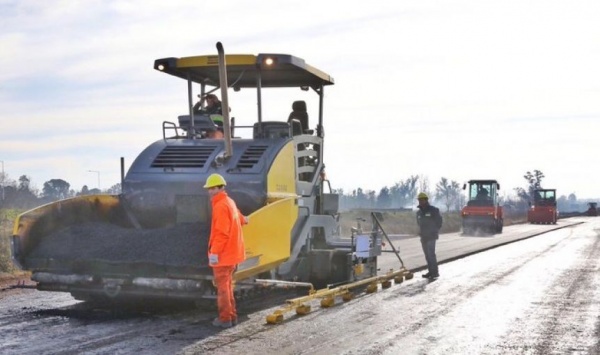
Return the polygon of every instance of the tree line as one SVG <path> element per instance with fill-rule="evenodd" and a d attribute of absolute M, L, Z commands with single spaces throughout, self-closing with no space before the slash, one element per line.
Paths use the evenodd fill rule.
<path fill-rule="evenodd" d="M 419 192 L 425 192 L 430 198 L 431 203 L 447 211 L 459 211 L 466 203 L 466 198 L 462 191 L 462 185 L 458 182 L 443 176 L 431 189 L 427 176 L 412 175 L 408 178 L 400 180 L 390 187 L 384 186 L 378 191 L 357 188 L 347 192 L 342 189 L 333 190 L 340 195 L 340 210 L 348 210 L 360 208 L 393 209 L 412 209 L 416 204 L 416 197 Z M 527 210 L 533 200 L 534 190 L 543 188 L 542 181 L 545 176 L 541 170 L 526 171 L 523 177 L 526 182 L 525 187 L 514 188 L 515 196 L 500 196 L 500 204 L 509 209 L 523 212 Z M 568 195 L 561 195 L 557 200 L 557 207 L 559 211 L 576 211 L 585 210 L 586 202 L 578 200 L 574 192 Z"/>
<path fill-rule="evenodd" d="M 461 184 L 454 180 L 442 176 L 431 188 L 428 178 L 422 175 L 412 175 L 407 178 L 399 180 L 391 186 L 384 186 L 379 191 L 357 188 L 347 192 L 342 189 L 333 190 L 340 196 L 340 210 L 348 210 L 362 208 L 393 209 L 412 208 L 415 204 L 417 193 L 422 192 L 429 194 L 431 202 L 446 211 L 459 211 L 466 203 Z M 46 203 L 76 196 L 98 194 L 121 194 L 121 184 L 117 183 L 108 189 L 102 190 L 85 185 L 79 190 L 73 189 L 67 181 L 58 178 L 45 181 L 41 190 L 31 188 L 31 177 L 22 174 L 17 180 L 10 179 L 6 173 L 0 173 L 0 207 L 27 209 Z M 542 181 L 545 176 L 540 170 L 527 171 L 523 177 L 526 182 L 525 187 L 514 188 L 515 196 L 507 196 L 501 197 L 501 204 L 508 208 L 523 212 L 528 208 L 535 189 L 542 188 Z M 558 210 L 565 211 L 585 210 L 585 202 L 578 201 L 575 194 L 571 192 L 568 196 L 562 195 L 557 200 Z"/>
<path fill-rule="evenodd" d="M 31 177 L 22 174 L 17 180 L 10 179 L 6 173 L 0 173 L 0 207 L 6 208 L 29 209 L 47 203 L 67 198 L 84 195 L 103 194 L 119 194 L 121 191 L 121 184 L 119 183 L 112 186 L 109 189 L 101 190 L 97 188 L 90 189 L 85 184 L 79 191 L 72 188 L 70 183 L 62 179 L 51 179 L 45 182 L 41 190 L 31 187 Z"/>

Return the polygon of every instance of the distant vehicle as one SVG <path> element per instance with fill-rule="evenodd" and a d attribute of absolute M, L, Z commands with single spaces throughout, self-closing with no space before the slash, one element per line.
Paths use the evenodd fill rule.
<path fill-rule="evenodd" d="M 463 234 L 472 234 L 479 231 L 483 232 L 502 233 L 503 225 L 503 208 L 499 204 L 498 191 L 500 187 L 499 183 L 495 180 L 470 180 L 467 184 L 463 185 L 463 190 L 466 190 L 468 185 L 467 196 L 467 205 L 461 210 Z"/>
<path fill-rule="evenodd" d="M 587 213 L 588 216 L 598 216 L 597 202 L 589 202 L 588 205 L 589 207 L 586 213 Z"/>
<path fill-rule="evenodd" d="M 529 223 L 536 224 L 556 224 L 558 216 L 556 197 L 556 189 L 535 189 L 533 196 L 533 203 L 527 214 L 527 219 Z"/>

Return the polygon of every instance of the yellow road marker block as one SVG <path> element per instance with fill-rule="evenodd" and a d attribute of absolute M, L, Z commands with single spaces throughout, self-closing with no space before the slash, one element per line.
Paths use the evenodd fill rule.
<path fill-rule="evenodd" d="M 278 324 L 282 322 L 283 320 L 283 314 L 281 313 L 276 312 L 272 314 L 267 316 L 266 320 L 268 324 Z"/>
<path fill-rule="evenodd" d="M 311 310 L 311 306 L 309 305 L 303 305 L 305 304 L 298 306 L 296 309 L 296 314 L 299 315 L 304 315 L 308 314 Z"/>
<path fill-rule="evenodd" d="M 335 303 L 335 299 L 332 297 L 326 297 L 321 300 L 321 307 L 326 308 L 328 308 L 334 305 Z"/>
<path fill-rule="evenodd" d="M 366 293 L 372 293 L 377 292 L 378 287 L 377 283 L 372 283 L 368 285 L 366 289 Z"/>
<path fill-rule="evenodd" d="M 349 293 L 344 293 L 342 296 L 342 300 L 345 302 L 347 302 L 353 299 L 354 299 L 354 294 L 351 292 L 347 292 Z"/>

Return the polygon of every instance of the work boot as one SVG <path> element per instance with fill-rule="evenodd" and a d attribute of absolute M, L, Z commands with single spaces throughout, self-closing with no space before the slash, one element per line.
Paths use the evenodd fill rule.
<path fill-rule="evenodd" d="M 229 328 L 233 326 L 232 321 L 221 321 L 218 317 L 213 320 L 212 325 L 217 327 L 224 328 Z"/>
<path fill-rule="evenodd" d="M 236 317 L 237 318 L 232 318 L 232 322 L 231 320 L 233 326 L 236 326 L 238 323 L 238 318 Z"/>
<path fill-rule="evenodd" d="M 424 274 L 422 274 L 422 278 L 430 278 L 430 274 L 428 273 Z"/>
<path fill-rule="evenodd" d="M 429 275 L 426 277 L 430 280 L 434 280 L 438 278 L 439 278 L 439 274 L 435 275 Z"/>

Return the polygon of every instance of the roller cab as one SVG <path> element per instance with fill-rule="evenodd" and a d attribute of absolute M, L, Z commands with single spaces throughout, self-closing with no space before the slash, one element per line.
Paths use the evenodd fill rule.
<path fill-rule="evenodd" d="M 533 192 L 533 203 L 530 202 L 530 208 L 527 213 L 527 219 L 529 223 L 536 224 L 557 224 L 558 215 L 556 197 L 556 189 L 535 189 Z"/>
<path fill-rule="evenodd" d="M 463 234 L 468 235 L 479 233 L 501 233 L 503 228 L 503 208 L 499 204 L 499 198 L 498 193 L 500 186 L 496 180 L 470 180 L 468 183 L 463 185 L 463 189 L 467 191 L 467 203 L 461 211 Z"/>

